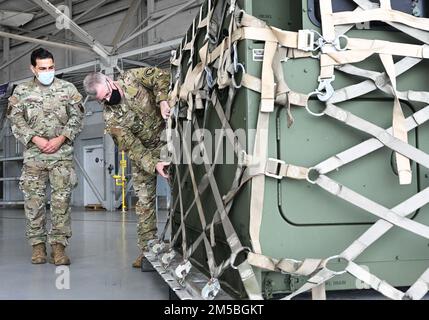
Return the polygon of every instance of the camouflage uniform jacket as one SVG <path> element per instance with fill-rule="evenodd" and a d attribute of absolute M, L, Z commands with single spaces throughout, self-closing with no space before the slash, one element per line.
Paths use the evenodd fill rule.
<path fill-rule="evenodd" d="M 24 162 L 31 160 L 41 161 L 44 160 L 72 160 L 73 154 L 73 142 L 78 133 L 82 130 L 84 113 L 83 107 L 81 103 L 82 97 L 73 84 L 55 77 L 53 84 L 45 88 L 38 84 L 35 79 L 17 86 L 9 100 L 7 116 L 11 123 L 12 132 L 19 141 L 23 143 L 26 148 L 24 152 Z M 31 140 L 35 136 L 43 137 L 49 140 L 61 135 L 67 138 L 65 142 L 56 153 L 50 154 L 44 154 L 39 149 Z"/>
<path fill-rule="evenodd" d="M 161 135 L 165 127 L 165 122 L 161 115 L 159 104 L 163 100 L 167 101 L 170 82 L 168 73 L 160 69 L 151 67 L 145 67 L 128 70 L 121 75 L 118 79 L 119 86 L 124 90 L 124 96 L 120 104 L 112 106 L 105 104 L 104 109 L 104 117 L 106 125 L 106 133 L 109 133 L 121 149 L 127 152 L 128 156 L 135 164 L 138 168 L 151 174 L 155 174 L 155 166 L 160 160 L 162 147 L 166 144 L 161 141 Z"/>

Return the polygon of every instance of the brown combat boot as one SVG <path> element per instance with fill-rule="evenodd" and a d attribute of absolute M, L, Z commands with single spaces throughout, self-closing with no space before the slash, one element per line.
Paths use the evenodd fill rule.
<path fill-rule="evenodd" d="M 57 243 L 51 245 L 52 249 L 51 256 L 49 262 L 58 266 L 59 265 L 70 265 L 70 261 L 69 257 L 65 254 L 65 246 L 61 244 Z"/>
<path fill-rule="evenodd" d="M 132 266 L 135 268 L 140 268 L 142 272 L 150 272 L 155 271 L 155 270 L 152 265 L 144 255 L 142 252 L 136 259 L 133 263 Z"/>
<path fill-rule="evenodd" d="M 141 253 L 135 260 L 132 264 L 132 267 L 135 268 L 141 268 L 142 264 L 142 260 L 144 257 L 143 253 Z"/>
<path fill-rule="evenodd" d="M 47 256 L 45 243 L 38 243 L 40 244 L 33 245 L 32 248 L 32 255 L 31 260 L 32 264 L 43 264 L 47 262 Z"/>

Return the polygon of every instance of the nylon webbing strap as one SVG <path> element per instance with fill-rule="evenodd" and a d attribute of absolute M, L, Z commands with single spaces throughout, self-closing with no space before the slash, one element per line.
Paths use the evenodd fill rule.
<path fill-rule="evenodd" d="M 407 132 L 405 126 L 405 117 L 403 113 L 401 105 L 397 93 L 396 86 L 396 78 L 393 57 L 390 55 L 380 54 L 380 58 L 392 85 L 392 89 L 394 97 L 393 118 L 393 136 L 397 138 L 406 143 L 408 142 L 408 137 Z M 405 157 L 398 153 L 395 153 L 400 184 L 411 184 L 412 180 L 412 177 L 410 161 Z M 386 8 L 390 8 L 390 2 L 389 5 L 385 4 Z"/>
<path fill-rule="evenodd" d="M 314 169 L 318 172 L 322 174 L 326 174 L 340 168 L 340 167 L 345 165 L 379 149 L 385 145 L 377 139 L 371 138 L 347 150 L 337 154 L 334 156 L 314 166 Z M 405 126 L 406 124 L 407 131 L 411 131 L 420 125 L 423 124 L 429 120 L 429 106 L 427 106 L 406 119 Z M 386 130 L 387 134 L 392 134 L 392 128 Z"/>
<path fill-rule="evenodd" d="M 325 114 L 354 128 L 369 134 L 373 136 L 386 146 L 399 153 L 411 159 L 428 168 L 429 168 L 429 155 L 422 151 L 396 138 L 388 133 L 383 129 L 373 124 L 372 123 L 354 115 L 350 112 L 341 109 L 331 104 L 328 104 L 326 109 Z"/>

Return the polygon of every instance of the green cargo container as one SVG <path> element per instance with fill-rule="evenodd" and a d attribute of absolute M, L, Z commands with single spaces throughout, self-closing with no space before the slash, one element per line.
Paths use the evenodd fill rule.
<path fill-rule="evenodd" d="M 350 245 L 379 218 L 347 202 L 304 180 L 265 178 L 264 201 L 259 239 L 263 256 L 301 260 L 308 258 L 326 258 L 337 255 Z M 370 138 L 370 135 L 354 129 L 327 116 L 315 117 L 300 107 L 292 107 L 293 125 L 288 128 L 287 108 L 277 106 L 270 115 L 268 157 L 282 160 L 288 163 L 309 168 Z M 330 178 L 387 208 L 392 208 L 429 186 L 429 169 L 412 161 L 412 184 L 399 185 L 393 150 L 383 147 L 328 174 Z M 395 226 L 354 261 L 369 268 L 370 272 L 394 286 L 408 286 L 414 283 L 429 265 L 429 240 Z M 307 29 L 321 32 L 319 2 L 315 0 L 240 0 L 236 4 L 247 13 L 279 29 L 293 31 Z M 372 93 L 338 104 L 344 109 L 383 128 L 392 127 L 392 114 L 393 98 L 376 89 Z M 246 153 L 252 154 L 254 137 L 251 130 L 256 128 L 261 98 L 259 93 L 243 87 L 236 91 L 229 122 L 233 130 L 240 128 L 246 129 Z M 319 59 L 309 58 L 290 59 L 282 64 L 286 82 L 293 91 L 308 94 L 317 89 L 320 70 Z M 306 277 L 253 268 L 265 298 L 294 291 L 306 282 Z M 252 247 L 249 228 L 252 181 L 248 181 L 235 197 L 229 217 L 243 245 Z M 349 37 L 419 44 L 419 42 L 383 23 L 378 22 L 360 26 L 347 33 Z M 238 42 L 238 60 L 245 67 L 246 73 L 261 78 L 264 45 L 263 41 L 243 40 Z M 397 90 L 427 91 L 427 60 L 398 78 Z M 197 33 L 194 50 L 184 51 L 181 66 L 181 78 L 185 76 L 189 67 L 194 67 L 199 62 L 198 51 L 205 42 L 206 28 L 197 29 L 199 17 L 189 32 L 183 46 Z M 214 134 L 222 125 L 214 107 L 203 98 L 205 108 L 196 110 L 193 116 L 199 127 L 208 129 Z M 246 293 L 237 270 L 228 267 L 219 279 L 224 290 L 238 298 L 246 298 Z M 235 175 L 237 164 L 216 165 L 214 173 L 221 195 L 228 194 Z M 187 245 L 191 244 L 203 233 L 197 207 L 193 206 L 185 220 Z M 221 27 L 214 38 L 219 43 L 228 33 L 228 1 L 212 2 L 216 13 L 213 17 Z M 362 288 L 361 282 L 346 272 L 326 282 L 326 290 L 340 290 Z M 214 227 L 216 244 L 213 248 L 216 263 L 220 263 L 231 255 L 221 223 Z M 429 151 L 429 127 L 424 124 L 408 133 L 408 143 L 425 152 Z M 210 186 L 200 196 L 208 223 L 213 217 L 217 207 Z M 194 266 L 208 275 L 206 251 L 202 242 L 189 258 Z M 191 179 L 188 174 L 182 190 L 184 211 L 188 210 L 194 199 L 194 191 Z M 336 71 L 333 86 L 337 89 L 362 81 L 362 79 Z M 375 55 L 358 64 L 361 68 L 383 72 L 383 66 Z M 332 1 L 334 12 L 353 10 L 358 6 L 351 0 Z M 410 216 L 415 221 L 429 226 L 429 210 L 426 205 Z M 406 117 L 423 108 L 425 104 L 402 101 L 402 108 Z M 392 8 L 412 14 L 412 1 L 392 1 Z M 180 205 L 176 205 L 173 215 L 173 234 L 177 233 L 181 226 Z M 203 165 L 192 164 L 198 185 L 206 172 Z M 178 123 L 185 123 L 187 104 L 182 100 L 177 107 L 181 110 Z M 427 16 L 429 5 L 428 1 L 421 1 L 418 8 L 423 16 Z M 229 88 L 217 89 L 220 101 L 225 102 Z M 177 179 L 173 188 L 173 199 L 178 200 L 179 190 Z M 180 164 L 176 168 L 183 179 L 187 164 Z M 340 262 L 335 260 L 331 268 L 345 269 Z M 180 236 L 175 246 L 181 252 L 182 245 Z M 207 13 L 207 2 L 202 9 L 202 17 Z M 317 98 L 313 95 L 310 105 L 317 104 Z"/>

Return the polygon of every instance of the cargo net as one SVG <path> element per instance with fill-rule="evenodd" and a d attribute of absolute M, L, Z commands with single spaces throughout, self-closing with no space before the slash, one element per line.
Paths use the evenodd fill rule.
<path fill-rule="evenodd" d="M 169 129 L 182 136 L 186 130 L 200 129 L 194 113 L 209 103 L 214 108 L 239 161 L 235 178 L 229 194 L 221 195 L 213 173 L 215 165 L 204 164 L 206 173 L 198 185 L 191 162 L 190 150 L 183 150 L 189 164 L 182 177 L 175 169 L 178 196 L 172 207 L 169 220 L 171 226 L 173 213 L 179 206 L 181 225 L 168 245 L 163 242 L 166 232 L 152 244 L 152 249 L 166 267 L 174 257 L 173 247 L 181 235 L 182 243 L 183 261 L 175 271 L 177 278 L 183 282 L 192 267 L 188 259 L 202 242 L 206 251 L 211 278 L 202 291 L 203 298 L 213 300 L 220 288 L 218 279 L 227 268 L 238 269 L 249 299 L 264 298 L 252 267 L 308 278 L 304 285 L 283 299 L 290 299 L 306 291 L 311 291 L 314 299 L 326 299 L 325 283 L 337 275 L 348 273 L 390 299 L 421 299 L 429 290 L 429 267 L 406 292 L 402 292 L 353 261 L 392 228 L 398 227 L 429 240 L 429 227 L 407 217 L 429 202 L 429 187 L 423 190 L 393 208 L 387 208 L 329 178 L 328 174 L 383 147 L 389 148 L 395 153 L 399 184 L 410 184 L 412 179 L 410 160 L 429 168 L 429 155 L 407 143 L 407 133 L 429 120 L 429 105 L 405 119 L 400 101 L 411 101 L 429 104 L 429 92 L 397 91 L 397 77 L 419 64 L 424 59 L 429 58 L 429 19 L 415 17 L 392 9 L 390 0 L 380 0 L 378 4 L 367 0 L 353 0 L 357 7 L 354 11 L 333 13 L 331 0 L 320 1 L 322 34 L 312 30 L 286 31 L 273 27 L 241 10 L 234 1 L 227 1 L 221 6 L 214 6 L 214 2 L 208 1 L 205 15 L 201 9 L 199 19 L 194 21 L 192 32 L 173 55 L 171 62 L 176 75 L 172 83 L 170 104 L 175 110 L 173 117 L 176 121 L 176 126 Z M 295 179 L 309 182 L 379 218 L 369 229 L 343 251 L 334 256 L 298 261 L 290 257 L 279 259 L 263 255 L 259 241 L 259 235 L 262 218 L 265 179 Z M 314 117 L 329 117 L 373 137 L 308 168 L 267 157 L 269 120 L 275 106 L 287 108 L 289 126 L 294 123 L 291 107 L 303 107 Z M 255 141 L 252 154 L 247 154 L 233 136 L 229 122 L 233 98 L 241 86 L 261 94 Z M 342 102 L 362 96 L 377 90 L 393 98 L 393 122 L 391 128 L 384 129 L 336 105 Z M 285 81 L 282 65 L 287 59 L 314 58 L 320 61 L 319 85 L 310 95 L 292 91 Z M 251 180 L 250 229 L 252 249 L 243 247 L 228 216 L 236 194 Z M 356 24 L 370 21 L 381 21 L 421 42 L 420 45 L 353 38 L 346 35 Z M 245 39 L 265 42 L 261 79 L 248 74 L 237 58 L 237 43 Z M 217 266 L 213 254 L 214 236 L 213 225 L 221 223 L 232 253 L 229 259 Z M 186 243 L 185 221 L 194 205 L 198 210 L 203 232 L 191 246 Z M 200 196 L 209 186 L 212 190 L 217 209 L 212 221 L 207 222 Z M 211 20 L 222 15 L 223 9 L 230 18 L 228 36 L 221 41 L 216 36 L 216 24 Z M 363 79 L 360 83 L 334 90 L 333 85 L 336 71 Z M 386 71 L 382 73 L 362 69 L 352 64 L 364 61 L 377 54 Z M 182 188 L 189 175 L 195 196 L 190 208 L 183 208 Z M 207 29 L 204 44 L 197 54 L 200 62 L 194 65 L 196 33 L 201 29 Z M 182 126 L 178 120 L 178 107 L 185 104 L 188 124 Z M 346 269 L 339 271 L 330 270 L 329 263 L 339 259 L 346 261 Z M 325 109 L 319 111 L 312 110 L 308 103 L 310 98 L 322 101 Z M 181 73 L 183 54 L 190 51 L 189 67 L 185 75 Z M 220 89 L 228 89 L 228 100 L 221 105 L 218 95 Z M 238 265 L 236 257 L 241 253 L 247 253 L 246 259 Z M 199 137 L 199 146 L 206 155 L 203 138 Z M 393 56 L 400 58 L 395 64 Z"/>

